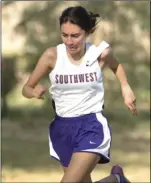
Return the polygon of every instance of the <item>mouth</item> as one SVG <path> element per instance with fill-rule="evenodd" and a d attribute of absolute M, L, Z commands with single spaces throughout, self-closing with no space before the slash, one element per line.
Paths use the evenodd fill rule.
<path fill-rule="evenodd" d="M 67 46 L 68 50 L 75 51 L 76 49 L 76 47 L 68 47 Z"/>

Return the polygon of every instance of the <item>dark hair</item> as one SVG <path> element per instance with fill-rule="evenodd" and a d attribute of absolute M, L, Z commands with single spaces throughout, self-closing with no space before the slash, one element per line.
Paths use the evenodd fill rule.
<path fill-rule="evenodd" d="M 68 21 L 79 26 L 88 33 L 93 33 L 95 31 L 97 23 L 98 23 L 97 21 L 97 17 L 99 17 L 99 14 L 95 14 L 91 12 L 89 12 L 84 8 L 81 6 L 77 6 L 73 7 L 69 7 L 63 11 L 59 19 L 60 21 L 60 26 L 64 23 L 68 22 Z"/>

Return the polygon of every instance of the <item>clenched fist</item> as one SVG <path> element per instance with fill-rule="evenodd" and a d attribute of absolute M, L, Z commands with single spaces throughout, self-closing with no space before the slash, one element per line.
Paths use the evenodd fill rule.
<path fill-rule="evenodd" d="M 32 94 L 33 96 L 34 97 L 38 99 L 44 99 L 43 95 L 44 95 L 47 89 L 46 87 L 40 84 L 37 84 L 33 90 Z"/>

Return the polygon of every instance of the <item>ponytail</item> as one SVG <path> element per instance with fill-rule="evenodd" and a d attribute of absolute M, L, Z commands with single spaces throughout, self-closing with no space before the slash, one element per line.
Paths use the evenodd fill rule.
<path fill-rule="evenodd" d="M 95 31 L 96 27 L 96 26 L 99 22 L 97 20 L 98 16 L 99 17 L 101 16 L 98 14 L 96 14 L 92 12 L 88 12 L 90 21 L 90 33 L 93 33 Z"/>

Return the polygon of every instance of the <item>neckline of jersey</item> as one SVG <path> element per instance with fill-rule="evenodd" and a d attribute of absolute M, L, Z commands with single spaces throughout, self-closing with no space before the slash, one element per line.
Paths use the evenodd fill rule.
<path fill-rule="evenodd" d="M 85 59 L 87 54 L 87 51 L 89 47 L 89 44 L 88 43 L 84 44 L 86 45 L 86 48 L 85 53 L 82 59 L 80 64 L 75 64 L 72 62 L 70 60 L 67 54 L 66 46 L 64 44 L 65 52 L 65 58 L 68 62 L 69 64 L 75 67 L 79 67 L 83 65 L 85 63 Z"/>

